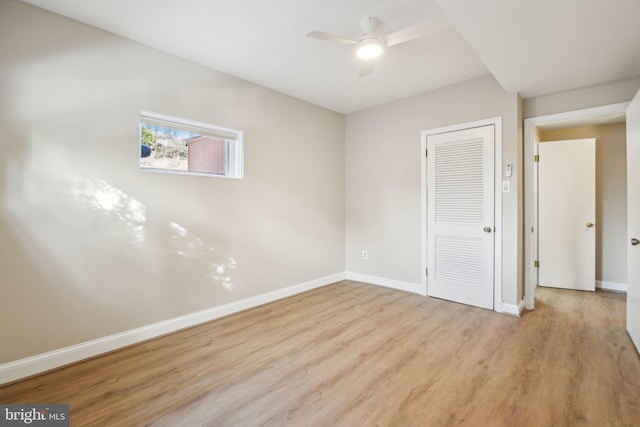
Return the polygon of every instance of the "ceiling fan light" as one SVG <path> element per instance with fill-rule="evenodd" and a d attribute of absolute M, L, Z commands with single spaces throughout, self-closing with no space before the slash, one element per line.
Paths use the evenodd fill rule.
<path fill-rule="evenodd" d="M 356 54 L 358 58 L 365 60 L 371 60 L 376 58 L 380 56 L 383 52 L 383 48 L 379 41 L 375 39 L 368 39 L 360 42 L 357 49 Z"/>

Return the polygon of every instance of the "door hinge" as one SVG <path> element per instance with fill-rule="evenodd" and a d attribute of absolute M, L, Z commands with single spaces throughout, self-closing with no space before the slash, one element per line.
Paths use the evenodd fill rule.
<path fill-rule="evenodd" d="M 534 162 L 537 163 L 540 161 L 540 157 L 539 155 L 535 155 L 534 158 Z"/>
<path fill-rule="evenodd" d="M 534 262 L 534 268 L 539 268 L 539 262 L 540 261 L 536 260 Z"/>
<path fill-rule="evenodd" d="M 428 276 L 428 267 L 425 271 L 426 276 Z"/>
<path fill-rule="evenodd" d="M 428 157 L 428 149 L 425 149 L 425 157 Z"/>

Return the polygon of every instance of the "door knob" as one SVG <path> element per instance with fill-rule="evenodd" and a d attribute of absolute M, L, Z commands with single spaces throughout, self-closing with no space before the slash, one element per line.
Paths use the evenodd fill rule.
<path fill-rule="evenodd" d="M 486 233 L 491 233 L 492 231 L 492 227 L 488 226 L 487 226 L 483 228 L 483 231 Z"/>
<path fill-rule="evenodd" d="M 586 225 L 586 227 L 590 228 L 594 227 L 594 223 L 591 222 L 587 222 Z"/>
<path fill-rule="evenodd" d="M 638 246 L 636 245 L 640 244 L 640 240 L 636 238 L 632 238 L 631 240 L 631 244 L 634 246 Z"/>

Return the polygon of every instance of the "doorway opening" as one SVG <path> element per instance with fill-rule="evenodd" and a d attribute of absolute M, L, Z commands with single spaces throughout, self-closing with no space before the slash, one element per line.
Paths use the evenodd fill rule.
<path fill-rule="evenodd" d="M 615 266 L 617 262 L 626 262 L 626 221 L 611 221 L 612 216 L 618 214 L 626 214 L 626 156 L 624 152 L 626 145 L 625 123 L 626 111 L 629 103 L 616 104 L 571 112 L 526 119 L 524 139 L 525 159 L 525 293 L 524 303 L 526 309 L 533 309 L 535 304 L 535 290 L 539 280 L 538 262 L 540 258 L 539 248 L 539 178 L 536 160 L 542 161 L 539 156 L 539 144 L 548 141 L 567 139 L 594 138 L 598 141 L 597 146 L 596 175 L 597 175 L 595 231 L 597 244 L 596 257 L 596 286 L 607 289 L 624 291 L 626 284 L 626 276 L 618 279 L 614 270 L 626 271 L 626 266 Z"/>

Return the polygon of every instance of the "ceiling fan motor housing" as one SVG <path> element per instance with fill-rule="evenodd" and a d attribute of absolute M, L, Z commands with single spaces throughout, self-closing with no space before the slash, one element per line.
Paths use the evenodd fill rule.
<path fill-rule="evenodd" d="M 369 16 L 362 19 L 360 24 L 362 29 L 363 33 L 360 38 L 360 41 L 367 39 L 376 39 L 375 30 L 379 23 L 379 21 L 377 18 Z"/>

